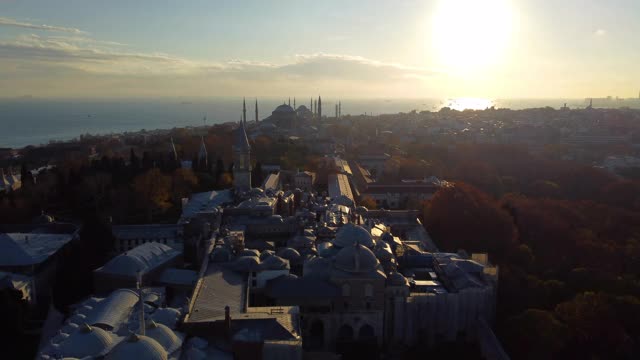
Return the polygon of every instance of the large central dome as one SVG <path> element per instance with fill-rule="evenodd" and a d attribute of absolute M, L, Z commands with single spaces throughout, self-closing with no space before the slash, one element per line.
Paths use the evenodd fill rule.
<path fill-rule="evenodd" d="M 286 104 L 283 104 L 279 106 L 272 112 L 275 113 L 293 113 L 295 112 L 293 108 L 290 106 Z"/>
<path fill-rule="evenodd" d="M 356 244 L 356 245 L 344 248 L 335 256 L 335 267 L 346 272 L 359 273 L 375 271 L 379 264 L 379 262 L 373 252 L 366 247 L 360 244 Z"/>
<path fill-rule="evenodd" d="M 351 247 L 355 244 L 359 244 L 363 245 L 368 248 L 373 248 L 374 244 L 371 234 L 367 230 L 360 226 L 351 223 L 347 223 L 338 230 L 335 239 L 332 245 L 337 246 L 342 248 Z"/>

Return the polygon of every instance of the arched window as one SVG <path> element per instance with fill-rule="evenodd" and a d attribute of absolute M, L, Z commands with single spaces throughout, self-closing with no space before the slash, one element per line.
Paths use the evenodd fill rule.
<path fill-rule="evenodd" d="M 368 324 L 364 324 L 359 330 L 358 336 L 358 340 L 363 341 L 370 341 L 375 339 L 375 332 L 374 328 L 370 325 Z"/>
<path fill-rule="evenodd" d="M 351 289 L 350 285 L 345 283 L 345 284 L 342 285 L 342 295 L 346 297 L 346 296 L 350 296 L 351 290 Z"/>
<path fill-rule="evenodd" d="M 370 284 L 365 284 L 365 297 L 373 297 L 373 286 Z"/>
<path fill-rule="evenodd" d="M 354 337 L 354 331 L 352 327 L 350 325 L 344 324 L 339 328 L 338 333 L 338 340 L 341 341 L 353 341 Z"/>

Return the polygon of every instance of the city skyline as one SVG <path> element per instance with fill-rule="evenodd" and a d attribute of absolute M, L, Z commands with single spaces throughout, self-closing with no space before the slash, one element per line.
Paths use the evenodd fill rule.
<path fill-rule="evenodd" d="M 640 12 L 640 3 L 628 0 L 603 3 L 595 1 L 568 1 L 558 5 L 548 1 L 489 0 L 482 3 L 466 0 L 392 3 L 383 1 L 321 2 L 190 2 L 179 7 L 141 1 L 134 4 L 113 2 L 108 4 L 71 1 L 53 3 L 38 1 L 7 1 L 0 3 L 0 97 L 127 97 L 218 96 L 286 96 L 293 93 L 321 94 L 330 97 L 442 98 L 447 97 L 511 98 L 574 98 L 614 96 L 637 98 L 640 74 L 635 68 L 640 60 L 640 49 L 634 45 L 633 35 L 640 32 L 637 16 Z"/>

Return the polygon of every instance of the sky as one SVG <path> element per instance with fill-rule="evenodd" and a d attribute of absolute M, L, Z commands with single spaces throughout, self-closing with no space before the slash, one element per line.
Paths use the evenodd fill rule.
<path fill-rule="evenodd" d="M 437 98 L 460 97 L 497 98 L 577 98 L 606 96 L 637 97 L 640 87 L 640 0 L 437 0 L 427 1 L 403 0 L 300 0 L 210 1 L 128 0 L 0 0 L 0 97 L 78 98 L 256 96 L 320 95 L 349 98 Z"/>

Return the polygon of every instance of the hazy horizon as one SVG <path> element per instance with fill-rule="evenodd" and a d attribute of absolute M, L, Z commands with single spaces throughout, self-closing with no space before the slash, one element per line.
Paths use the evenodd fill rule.
<path fill-rule="evenodd" d="M 283 1 L 279 2 L 249 1 L 220 2 L 190 1 L 174 6 L 151 1 L 121 2 L 92 2 L 69 0 L 60 2 L 38 1 L 3 1 L 0 5 L 0 98 L 13 98 L 28 95 L 40 98 L 154 98 L 230 96 L 262 97 L 266 95 L 286 97 L 295 92 L 337 98 L 421 98 L 440 99 L 464 97 L 499 99 L 542 99 L 604 97 L 637 98 L 640 87 L 640 52 L 635 35 L 640 33 L 640 1 L 626 0 L 605 2 L 569 0 L 564 2 L 521 0 L 352 1 Z"/>

